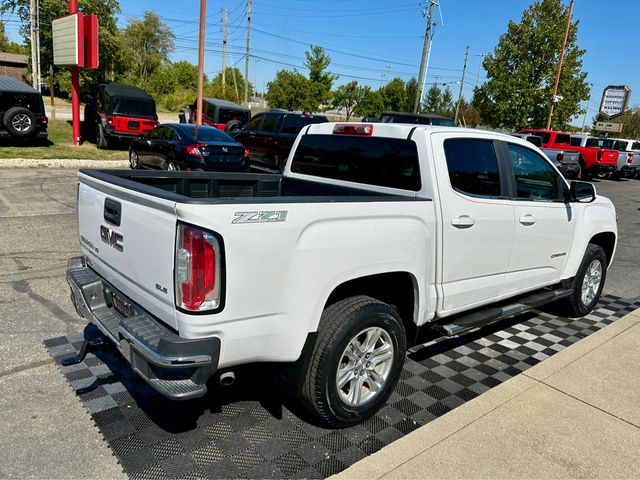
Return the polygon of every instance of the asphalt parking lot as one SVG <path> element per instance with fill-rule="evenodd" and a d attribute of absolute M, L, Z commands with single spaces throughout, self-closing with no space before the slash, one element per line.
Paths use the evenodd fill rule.
<path fill-rule="evenodd" d="M 117 478 L 125 476 L 108 446 L 43 345 L 43 341 L 82 331 L 86 323 L 75 314 L 68 298 L 68 288 L 63 277 L 67 259 L 79 252 L 75 211 L 75 171 L 48 169 L 0 170 L 0 359 L 0 444 L 4 457 L 0 465 L 0 478 L 23 477 L 102 477 Z M 640 231 L 640 180 L 595 181 L 598 193 L 610 197 L 616 206 L 619 216 L 619 241 L 615 260 L 609 271 L 604 293 L 627 299 L 637 299 L 640 295 L 640 249 L 638 242 Z"/>

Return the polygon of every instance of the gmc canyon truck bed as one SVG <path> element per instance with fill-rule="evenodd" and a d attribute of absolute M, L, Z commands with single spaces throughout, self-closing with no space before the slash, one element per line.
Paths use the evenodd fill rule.
<path fill-rule="evenodd" d="M 78 215 L 82 256 L 70 259 L 67 277 L 77 311 L 99 328 L 147 382 L 170 399 L 185 399 L 204 395 L 214 379 L 230 381 L 237 366 L 259 362 L 284 362 L 292 365 L 294 393 L 321 422 L 338 427 L 354 424 L 372 415 L 384 404 L 397 382 L 408 346 L 450 338 L 552 301 L 561 300 L 570 315 L 583 316 L 596 305 L 615 249 L 617 232 L 614 206 L 586 182 L 567 183 L 552 163 L 533 144 L 511 136 L 456 128 L 386 124 L 322 124 L 308 126 L 299 133 L 282 175 L 82 170 L 79 174 Z"/>

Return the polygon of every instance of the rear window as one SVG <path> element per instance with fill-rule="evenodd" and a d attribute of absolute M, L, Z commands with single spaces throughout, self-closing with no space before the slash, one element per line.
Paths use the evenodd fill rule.
<path fill-rule="evenodd" d="M 454 120 L 447 118 L 431 118 L 431 123 L 432 125 L 445 126 L 451 126 L 451 127 L 455 126 Z"/>
<path fill-rule="evenodd" d="M 640 142 L 634 142 L 632 145 L 631 150 L 640 150 Z"/>
<path fill-rule="evenodd" d="M 537 136 L 542 138 L 542 142 L 545 143 L 545 144 L 549 142 L 550 138 L 550 134 L 546 132 L 528 131 L 525 130 L 520 133 L 522 133 L 529 134 Z"/>
<path fill-rule="evenodd" d="M 156 111 L 154 103 L 146 100 L 121 97 L 113 97 L 110 101 L 110 115 L 123 115 L 154 118 L 156 115 Z"/>
<path fill-rule="evenodd" d="M 534 145 L 538 147 L 542 147 L 542 141 L 541 137 L 535 135 L 531 135 L 526 137 L 526 140 Z"/>
<path fill-rule="evenodd" d="M 342 135 L 304 135 L 295 151 L 291 169 L 295 173 L 378 186 L 417 191 L 421 188 L 419 165 L 416 145 L 412 140 L 380 137 L 365 137 Z"/>
<path fill-rule="evenodd" d="M 237 143 L 234 139 L 224 132 L 216 128 L 204 125 L 200 126 L 197 132 L 197 137 L 196 134 L 196 130 L 195 126 L 181 126 L 179 130 L 182 133 L 191 140 L 203 142 L 222 142 Z"/>
<path fill-rule="evenodd" d="M 555 141 L 555 143 L 559 144 L 563 144 L 570 145 L 571 141 L 571 138 L 569 134 L 556 134 Z"/>
<path fill-rule="evenodd" d="M 4 112 L 15 106 L 24 107 L 34 113 L 44 113 L 42 110 L 42 97 L 36 93 L 25 93 L 0 92 L 0 112 Z"/>
<path fill-rule="evenodd" d="M 591 148 L 600 148 L 602 143 L 599 139 L 593 138 L 588 138 L 586 141 L 586 145 L 584 146 Z"/>
<path fill-rule="evenodd" d="M 219 110 L 219 116 L 218 123 L 223 123 L 225 124 L 233 120 L 238 120 L 242 122 L 242 123 L 246 123 L 249 119 L 249 112 L 245 111 L 234 110 L 221 108 Z"/>
<path fill-rule="evenodd" d="M 327 122 L 326 118 L 322 116 L 315 116 L 293 115 L 286 115 L 284 121 L 281 131 L 281 133 L 292 134 L 298 134 L 303 127 L 310 124 L 314 124 Z"/>
<path fill-rule="evenodd" d="M 573 146 L 581 146 L 581 141 L 582 139 L 578 137 L 571 137 L 571 143 L 569 143 Z"/>

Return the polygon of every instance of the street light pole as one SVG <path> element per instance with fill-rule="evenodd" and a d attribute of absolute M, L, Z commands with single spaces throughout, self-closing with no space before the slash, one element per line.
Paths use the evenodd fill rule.
<path fill-rule="evenodd" d="M 206 0 L 200 0 L 200 11 L 199 34 L 199 44 L 198 65 L 197 102 L 196 100 L 197 106 L 196 127 L 200 127 L 202 124 L 203 90 L 204 55 L 205 24 L 206 10 Z"/>
<path fill-rule="evenodd" d="M 551 127 L 551 125 L 554 111 L 555 103 L 557 99 L 557 93 L 562 70 L 565 50 L 566 44 L 571 23 L 572 11 L 574 3 L 574 0 L 571 0 L 568 13 L 562 45 L 560 53 L 558 69 L 557 70 L 553 93 L 550 103 L 550 105 L 546 128 L 548 131 Z"/>

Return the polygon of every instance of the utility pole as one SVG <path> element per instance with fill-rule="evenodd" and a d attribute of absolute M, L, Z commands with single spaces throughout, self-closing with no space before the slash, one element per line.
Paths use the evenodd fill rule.
<path fill-rule="evenodd" d="M 564 55 L 569 30 L 571 22 L 572 12 L 574 1 L 575 0 L 571 0 L 568 13 L 562 45 L 560 53 L 558 69 L 557 70 L 554 88 L 553 93 L 550 104 L 549 113 L 547 121 L 546 129 L 549 130 L 551 126 L 555 104 L 557 99 L 557 92 L 561 75 L 563 65 Z"/>
<path fill-rule="evenodd" d="M 416 98 L 414 104 L 413 112 L 417 114 L 419 107 L 422 94 L 422 88 L 425 66 L 425 62 L 428 50 L 430 51 L 429 45 L 431 37 L 432 21 L 433 11 L 435 4 L 435 0 L 429 0 L 430 5 L 428 11 L 427 22 L 424 40 L 418 82 L 417 87 Z"/>
<path fill-rule="evenodd" d="M 36 24 L 36 70 L 37 74 L 36 76 L 37 88 L 38 92 L 41 92 L 42 78 L 40 60 L 40 29 L 39 6 L 39 0 L 36 0 L 36 14 L 35 12 Z"/>
<path fill-rule="evenodd" d="M 250 33 L 252 10 L 252 0 L 248 0 L 247 19 L 247 30 L 246 45 L 245 62 L 244 95 L 244 103 L 248 108 L 248 95 L 249 73 L 249 60 L 250 38 Z"/>
<path fill-rule="evenodd" d="M 475 84 L 474 90 L 478 87 L 480 71 L 482 67 L 482 60 L 480 60 L 480 63 L 478 67 L 477 76 Z M 482 59 L 488 55 L 486 54 L 476 54 L 473 56 L 479 57 Z"/>
<path fill-rule="evenodd" d="M 226 57 L 227 35 L 228 10 L 225 7 L 223 10 L 223 40 L 222 63 L 222 92 L 223 98 L 225 93 L 226 73 Z"/>
<path fill-rule="evenodd" d="M 463 89 L 466 70 L 468 57 L 469 45 L 466 48 L 464 64 L 463 69 L 462 76 L 460 84 L 459 95 L 457 103 L 454 122 L 457 126 L 458 120 L 459 112 Z"/>
<path fill-rule="evenodd" d="M 34 89 L 38 88 L 37 81 L 37 52 L 36 29 L 36 0 L 30 0 L 30 33 L 31 55 L 32 84 Z"/>
<path fill-rule="evenodd" d="M 202 125 L 203 87 L 204 57 L 205 22 L 206 12 L 206 0 L 200 0 L 200 10 L 199 33 L 199 43 L 197 89 L 197 98 L 196 129 Z M 197 137 L 197 130 L 196 135 Z"/>

